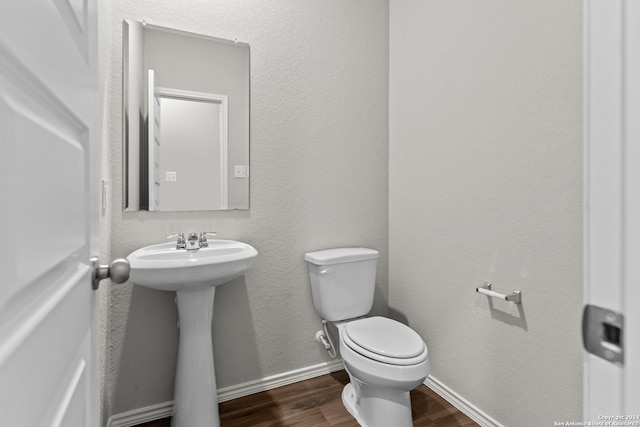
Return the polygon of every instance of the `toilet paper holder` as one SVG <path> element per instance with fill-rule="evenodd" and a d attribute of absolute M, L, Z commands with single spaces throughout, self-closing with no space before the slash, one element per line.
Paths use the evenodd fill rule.
<path fill-rule="evenodd" d="M 507 295 L 496 292 L 492 290 L 492 284 L 489 282 L 485 282 L 482 286 L 476 288 L 476 292 L 495 298 L 502 299 L 506 301 L 514 302 L 516 304 L 522 304 L 522 295 L 520 290 L 514 289 L 512 294 Z"/>

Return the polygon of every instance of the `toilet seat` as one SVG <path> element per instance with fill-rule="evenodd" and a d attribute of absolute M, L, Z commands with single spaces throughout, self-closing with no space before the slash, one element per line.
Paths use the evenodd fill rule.
<path fill-rule="evenodd" d="M 401 366 L 407 366 L 419 364 L 426 360 L 428 353 L 427 347 L 417 333 L 407 326 L 394 320 L 382 317 L 371 317 L 348 322 L 344 328 L 344 332 L 341 337 L 345 345 L 357 353 L 370 359 L 384 363 Z"/>

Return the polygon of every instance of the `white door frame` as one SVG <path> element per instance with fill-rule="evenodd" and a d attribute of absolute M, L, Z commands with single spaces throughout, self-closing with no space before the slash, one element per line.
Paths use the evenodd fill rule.
<path fill-rule="evenodd" d="M 622 338 L 625 360 L 623 365 L 614 364 L 604 359 L 585 352 L 584 363 L 583 413 L 585 421 L 603 421 L 602 417 L 640 415 L 640 281 L 640 3 L 636 0 L 585 0 L 584 5 L 584 172 L 585 188 L 584 225 L 584 303 L 601 307 L 621 314 L 625 317 Z"/>

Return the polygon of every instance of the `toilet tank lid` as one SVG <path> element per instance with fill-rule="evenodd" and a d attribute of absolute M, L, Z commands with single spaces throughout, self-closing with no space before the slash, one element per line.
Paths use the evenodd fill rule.
<path fill-rule="evenodd" d="M 327 265 L 343 263 L 377 259 L 379 258 L 379 253 L 377 250 L 358 247 L 351 247 L 347 248 L 337 248 L 318 251 L 306 253 L 305 256 L 306 261 L 316 265 Z"/>

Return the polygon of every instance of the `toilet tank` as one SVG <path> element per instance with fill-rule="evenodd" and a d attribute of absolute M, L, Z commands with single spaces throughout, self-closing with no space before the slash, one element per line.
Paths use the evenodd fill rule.
<path fill-rule="evenodd" d="M 316 310 L 321 317 L 328 321 L 336 321 L 349 319 L 368 314 L 372 307 L 375 290 L 375 282 L 377 263 L 379 252 L 373 249 L 361 248 L 337 248 L 306 253 L 305 258 L 308 264 L 314 305 Z"/>

